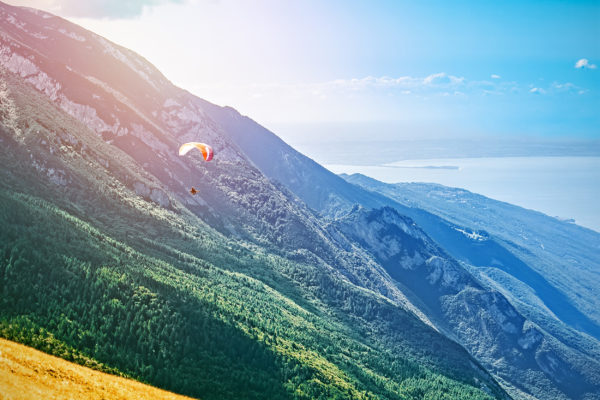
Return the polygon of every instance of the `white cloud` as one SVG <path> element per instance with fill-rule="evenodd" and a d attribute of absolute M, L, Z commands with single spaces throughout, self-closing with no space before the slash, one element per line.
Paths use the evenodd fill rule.
<path fill-rule="evenodd" d="M 563 91 L 567 91 L 572 89 L 576 89 L 577 88 L 574 84 L 570 82 L 562 83 L 557 82 L 553 82 L 551 86 L 552 86 L 552 88 Z"/>
<path fill-rule="evenodd" d="M 428 84 L 430 84 L 437 80 L 443 79 L 446 75 L 445 73 L 441 72 L 442 73 L 438 73 L 432 74 L 423 79 L 423 83 Z"/>
<path fill-rule="evenodd" d="M 461 84 L 464 80 L 464 78 L 446 74 L 447 73 L 441 72 L 439 73 L 431 74 L 423 79 L 423 83 L 429 85 L 452 85 Z"/>
<path fill-rule="evenodd" d="M 598 67 L 594 64 L 591 64 L 588 59 L 584 58 L 583 58 L 579 60 L 578 60 L 575 65 L 575 68 L 580 69 L 584 68 L 591 69 L 595 69 Z"/>
<path fill-rule="evenodd" d="M 368 76 L 363 78 L 339 79 L 331 81 L 301 85 L 293 85 L 297 88 L 305 87 L 318 88 L 327 91 L 333 90 L 336 91 L 378 91 L 387 90 L 391 91 L 396 90 L 401 94 L 424 94 L 433 95 L 437 94 L 442 95 L 450 90 L 454 91 L 464 87 L 467 84 L 465 78 L 455 76 L 440 72 L 423 77 L 403 76 L 394 78 L 387 76 L 378 77 Z"/>
<path fill-rule="evenodd" d="M 544 94 L 547 92 L 542 88 L 534 87 L 532 88 L 531 88 L 529 92 L 535 94 Z"/>
<path fill-rule="evenodd" d="M 500 79 L 501 77 L 501 76 L 496 74 L 492 74 L 491 77 L 493 79 Z"/>

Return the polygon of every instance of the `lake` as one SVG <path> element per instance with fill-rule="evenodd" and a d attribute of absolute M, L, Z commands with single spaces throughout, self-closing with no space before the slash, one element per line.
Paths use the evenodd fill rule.
<path fill-rule="evenodd" d="M 325 167 L 335 173 L 360 173 L 387 183 L 404 182 L 430 182 L 461 188 L 499 200 L 542 212 L 563 219 L 574 219 L 578 224 L 600 232 L 600 157 L 571 156 L 567 157 L 553 156 L 517 157 L 448 158 L 405 160 L 375 165 L 326 164 Z"/>

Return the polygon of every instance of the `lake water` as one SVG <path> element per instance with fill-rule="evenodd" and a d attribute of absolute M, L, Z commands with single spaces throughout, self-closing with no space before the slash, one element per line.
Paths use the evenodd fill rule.
<path fill-rule="evenodd" d="M 404 182 L 431 182 L 465 189 L 492 198 L 535 210 L 564 219 L 575 219 L 576 223 L 600 232 L 600 157 L 574 157 L 504 157 L 458 158 L 406 160 L 374 165 L 325 164 L 325 167 L 335 173 L 360 173 L 387 183 Z"/>

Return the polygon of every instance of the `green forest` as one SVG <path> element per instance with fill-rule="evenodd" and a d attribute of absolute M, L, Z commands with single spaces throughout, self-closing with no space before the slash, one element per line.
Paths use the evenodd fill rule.
<path fill-rule="evenodd" d="M 165 244 L 147 242 L 148 254 L 162 254 L 162 258 L 149 256 L 102 233 L 85 222 L 42 200 L 3 191 L 1 195 L 0 267 L 1 313 L 0 331 L 2 336 L 91 367 L 128 376 L 177 392 L 206 399 L 231 398 L 389 398 L 489 398 L 462 375 L 460 366 L 436 356 L 435 351 L 446 344 L 432 344 L 431 352 L 415 353 L 404 339 L 407 330 L 414 331 L 416 341 L 426 341 L 435 334 L 422 329 L 408 314 L 399 319 L 380 317 L 394 315 L 393 305 L 371 294 L 357 295 L 356 290 L 319 272 L 316 267 L 292 262 L 276 256 L 249 251 L 234 243 L 221 243 L 220 247 L 203 233 L 203 240 L 188 239 L 185 232 L 178 232 L 182 245 L 213 256 L 203 260 Z M 426 365 L 446 365 L 441 372 Z M 328 305 L 316 299 L 326 298 Z M 219 247 L 230 252 L 216 251 Z"/>

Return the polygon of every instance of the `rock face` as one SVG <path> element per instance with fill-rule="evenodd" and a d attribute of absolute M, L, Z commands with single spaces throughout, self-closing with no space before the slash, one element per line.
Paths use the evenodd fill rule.
<path fill-rule="evenodd" d="M 203 107 L 207 114 L 223 128 L 228 136 L 232 138 L 248 157 L 266 176 L 281 183 L 313 209 L 320 213 L 334 217 L 343 215 L 352 209 L 353 205 L 360 204 L 366 207 L 379 207 L 391 204 L 389 200 L 382 196 L 378 196 L 350 184 L 326 169 L 308 157 L 298 152 L 264 127 L 247 117 L 241 115 L 235 110 L 229 107 L 220 107 L 204 101 Z"/>
<path fill-rule="evenodd" d="M 359 243 L 371 253 L 401 287 L 410 290 L 409 298 L 425 304 L 426 314 L 438 328 L 461 343 L 498 377 L 509 380 L 518 373 L 521 377 L 511 394 L 520 396 L 523 390 L 541 398 L 547 398 L 548 394 L 538 388 L 546 388 L 553 398 L 581 398 L 597 391 L 598 387 L 591 376 L 598 376 L 600 369 L 598 364 L 574 349 L 569 349 L 528 320 L 499 292 L 483 286 L 461 265 L 442 250 L 409 218 L 399 215 L 394 209 L 387 207 L 374 210 L 356 209 L 345 217 L 336 221 L 340 231 L 351 241 Z"/>
<path fill-rule="evenodd" d="M 494 200 L 460 189 L 445 187 L 441 185 L 409 183 L 388 185 L 358 174 L 345 177 L 348 181 L 401 202 L 405 206 L 427 210 L 446 219 L 455 232 L 463 232 L 463 239 L 450 231 L 446 236 L 432 231 L 432 236 L 440 243 L 445 242 L 447 251 L 460 260 L 481 268 L 494 268 L 488 270 L 496 276 L 500 272 L 510 275 L 528 286 L 530 290 L 528 302 L 544 303 L 546 307 L 536 307 L 542 313 L 545 308 L 568 325 L 600 339 L 600 289 L 583 283 L 600 279 L 600 234 L 590 230 L 537 212 Z M 484 232 L 482 237 L 468 237 L 469 232 L 475 233 Z M 512 287 L 498 282 L 510 292 Z"/>
<path fill-rule="evenodd" d="M 134 182 L 133 186 L 135 193 L 160 205 L 161 206 L 166 208 L 170 206 L 170 201 L 168 196 L 165 192 L 160 189 L 154 188 L 150 188 L 142 182 Z"/>

